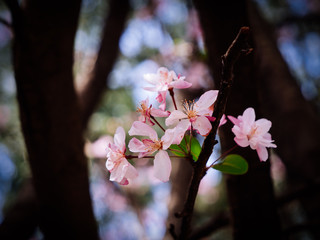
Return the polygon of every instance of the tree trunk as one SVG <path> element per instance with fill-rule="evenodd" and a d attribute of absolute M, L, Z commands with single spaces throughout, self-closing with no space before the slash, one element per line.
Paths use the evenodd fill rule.
<path fill-rule="evenodd" d="M 25 2 L 23 9 L 12 7 L 15 36 L 13 50 L 14 69 L 17 88 L 17 94 L 20 110 L 20 116 L 28 154 L 28 160 L 31 167 L 35 189 L 40 206 L 40 227 L 46 239 L 98 239 L 97 229 L 92 209 L 89 192 L 88 171 L 87 163 L 83 151 L 83 145 L 82 126 L 79 120 L 81 113 L 73 82 L 73 54 L 74 40 L 80 8 L 80 0 L 46 2 L 29 0 Z"/>
<path fill-rule="evenodd" d="M 281 230 L 277 213 L 270 174 L 270 163 L 260 163 L 256 152 L 248 148 L 238 148 L 234 152 L 243 156 L 249 162 L 249 169 L 248 173 L 242 176 L 227 176 L 227 188 L 232 218 L 232 223 L 234 231 L 234 239 L 280 239 Z M 203 30 L 208 56 L 208 63 L 214 77 L 215 82 L 218 89 L 221 67 L 221 57 L 234 38 L 236 34 L 242 26 L 248 26 L 247 14 L 245 1 L 240 1 L 232 0 L 220 2 L 195 0 L 194 3 L 199 13 L 200 20 Z M 234 70 L 234 84 L 227 104 L 226 115 L 239 116 L 247 107 L 253 107 L 256 111 L 257 117 L 261 118 L 259 100 L 257 90 L 257 84 L 254 67 L 253 54 L 239 59 Z M 234 136 L 230 129 L 231 125 L 230 123 L 220 128 L 221 143 L 223 152 L 231 148 L 235 145 Z"/>

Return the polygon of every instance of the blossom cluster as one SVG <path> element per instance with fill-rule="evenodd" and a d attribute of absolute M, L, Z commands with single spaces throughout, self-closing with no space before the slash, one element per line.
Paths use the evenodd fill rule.
<path fill-rule="evenodd" d="M 191 87 L 192 84 L 186 81 L 184 76 L 178 75 L 173 71 L 169 71 L 167 68 L 161 67 L 154 75 L 153 73 L 144 75 L 144 79 L 154 86 L 143 88 L 146 90 L 156 92 L 158 94 L 156 98 L 159 104 L 158 109 L 149 104 L 149 99 L 142 100 L 137 110 L 140 115 L 138 121 L 134 121 L 128 133 L 131 136 L 141 136 L 142 138 L 133 137 L 129 142 L 128 147 L 131 152 L 138 155 L 126 155 L 125 132 L 122 127 L 118 127 L 114 136 L 114 143 L 109 143 L 107 147 L 107 156 L 106 167 L 110 172 L 110 180 L 118 182 L 123 185 L 127 185 L 131 180 L 138 176 L 138 171 L 129 163 L 128 159 L 141 158 L 149 158 L 153 159 L 154 173 L 155 177 L 164 182 L 168 181 L 171 173 L 171 157 L 168 152 L 184 154 L 186 157 L 189 153 L 183 148 L 172 148 L 173 144 L 177 146 L 185 139 L 185 134 L 190 131 L 190 137 L 195 132 L 205 137 L 210 133 L 212 126 L 211 122 L 216 120 L 212 116 L 214 103 L 218 95 L 218 90 L 210 90 L 206 92 L 196 101 L 184 101 L 181 110 L 176 106 L 173 89 L 183 89 Z M 265 119 L 260 119 L 255 122 L 255 113 L 252 108 L 248 108 L 243 114 L 237 118 L 228 115 L 229 120 L 234 124 L 232 130 L 235 135 L 234 141 L 241 147 L 245 147 L 249 146 L 253 149 L 256 150 L 261 161 L 266 161 L 268 157 L 268 152 L 266 147 L 276 147 L 268 132 L 271 126 L 271 122 Z M 170 93 L 175 109 L 171 112 L 166 110 L 167 106 L 166 104 L 167 92 Z M 156 119 L 158 117 L 165 117 L 165 125 L 172 128 L 164 129 Z M 164 132 L 161 138 L 157 133 L 153 128 L 156 123 Z M 219 124 L 222 125 L 227 121 L 224 115 Z"/>

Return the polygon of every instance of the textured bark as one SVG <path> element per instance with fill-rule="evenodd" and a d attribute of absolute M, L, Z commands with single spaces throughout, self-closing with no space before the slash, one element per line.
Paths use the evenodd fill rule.
<path fill-rule="evenodd" d="M 279 239 L 281 231 L 276 209 L 272 184 L 269 172 L 270 167 L 268 163 L 260 163 L 258 158 L 256 152 L 248 148 L 238 148 L 234 152 L 243 156 L 249 163 L 249 169 L 248 173 L 242 176 L 227 176 L 227 188 L 231 211 L 232 222 L 234 231 L 234 239 Z M 220 57 L 233 39 L 238 29 L 242 26 L 248 25 L 246 6 L 245 1 L 235 1 L 211 2 L 200 0 L 194 2 L 199 13 L 200 21 L 203 29 L 208 55 L 208 64 L 213 73 L 214 79 L 217 86 L 219 85 L 219 77 L 221 70 Z M 261 117 L 258 98 L 253 55 L 241 59 L 236 66 L 234 70 L 234 84 L 229 99 L 226 111 L 226 114 L 236 116 L 242 114 L 245 109 L 252 106 L 256 111 L 257 117 Z M 220 129 L 222 151 L 226 151 L 235 145 L 232 132 L 230 130 L 231 124 L 227 124 Z"/>
<path fill-rule="evenodd" d="M 290 173 L 304 181 L 312 181 L 316 178 L 319 178 L 320 166 L 319 156 L 320 154 L 320 121 L 314 110 L 308 102 L 303 97 L 297 83 L 291 74 L 277 47 L 272 28 L 262 19 L 254 5 L 251 2 L 249 10 L 250 22 L 252 22 L 252 26 L 254 34 L 253 36 L 256 47 L 255 61 L 257 68 L 257 76 L 259 83 L 261 102 L 263 102 L 263 114 L 273 122 L 272 133 L 277 142 L 278 147 L 276 151 L 284 162 Z"/>
<path fill-rule="evenodd" d="M 193 171 L 192 166 L 183 159 L 175 159 L 172 163 L 172 170 L 170 179 L 171 183 L 171 192 L 168 207 L 167 230 L 166 234 L 164 239 L 172 239 L 172 235 L 173 233 L 178 236 L 180 234 L 181 222 L 181 218 L 176 218 L 176 214 L 180 212 L 182 204 L 185 202 L 187 195 L 188 187 Z"/>
<path fill-rule="evenodd" d="M 97 229 L 90 201 L 87 162 L 83 153 L 83 147 L 82 126 L 79 117 L 81 113 L 73 82 L 73 54 L 74 40 L 80 7 L 80 0 L 47 2 L 30 0 L 23 3 L 24 8 L 20 10 L 11 8 L 13 15 L 13 24 L 15 35 L 13 50 L 14 68 L 22 129 L 24 135 L 28 153 L 28 160 L 30 164 L 37 198 L 39 202 L 40 213 L 39 220 L 41 229 L 46 239 L 98 239 Z"/>
<path fill-rule="evenodd" d="M 257 52 L 255 61 L 257 68 L 257 75 L 260 85 L 260 96 L 263 103 L 263 114 L 273 122 L 272 133 L 278 147 L 276 151 L 286 166 L 288 174 L 288 186 L 289 191 L 297 191 L 297 187 L 307 189 L 312 188 L 311 194 L 300 193 L 295 196 L 296 200 L 300 200 L 305 212 L 306 217 L 309 224 L 305 224 L 303 228 L 299 228 L 300 231 L 304 230 L 312 233 L 316 239 L 320 239 L 320 196 L 319 185 L 320 179 L 319 175 L 320 167 L 320 123 L 319 118 L 312 107 L 303 97 L 297 83 L 291 74 L 277 47 L 272 28 L 259 14 L 254 4 L 249 4 L 249 13 L 250 19 L 254 33 L 254 40 L 257 46 L 256 51 Z"/>

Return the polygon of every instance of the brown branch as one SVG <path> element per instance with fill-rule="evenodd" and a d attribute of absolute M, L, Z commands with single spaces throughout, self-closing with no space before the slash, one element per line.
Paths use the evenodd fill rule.
<path fill-rule="evenodd" d="M 202 149 L 198 160 L 194 166 L 194 171 L 189 188 L 187 199 L 184 205 L 183 211 L 180 215 L 182 218 L 181 232 L 179 238 L 180 239 L 186 239 L 189 235 L 192 216 L 194 205 L 198 190 L 200 182 L 203 177 L 206 173 L 206 164 L 213 150 L 214 145 L 218 142 L 215 139 L 220 120 L 225 111 L 225 109 L 229 93 L 230 93 L 233 80 L 233 67 L 235 63 L 241 54 L 250 52 L 247 42 L 249 34 L 249 27 L 242 27 L 239 32 L 237 36 L 230 46 L 226 53 L 222 56 L 222 60 L 223 68 L 221 76 L 221 84 L 218 96 L 214 106 L 214 113 L 211 115 L 217 119 L 212 123 L 212 129 L 203 144 Z"/>
<path fill-rule="evenodd" d="M 82 109 L 83 124 L 84 128 L 85 128 L 90 117 L 100 100 L 102 95 L 107 88 L 107 79 L 112 69 L 118 55 L 118 46 L 119 40 L 124 28 L 128 13 L 129 13 L 130 9 L 129 0 L 111 0 L 109 3 L 109 13 L 106 19 L 101 43 L 100 48 L 95 65 L 93 71 L 92 77 L 87 83 L 85 87 L 80 91 L 80 101 Z"/>

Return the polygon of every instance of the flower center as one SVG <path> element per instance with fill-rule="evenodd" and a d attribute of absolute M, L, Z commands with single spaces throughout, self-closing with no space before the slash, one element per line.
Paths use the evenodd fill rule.
<path fill-rule="evenodd" d="M 149 152 L 151 153 L 156 151 L 160 149 L 162 149 L 163 143 L 161 140 L 157 140 L 153 141 L 149 139 L 144 139 L 142 140 L 145 146 L 146 146 L 146 150 L 144 151 Z"/>
<path fill-rule="evenodd" d="M 142 115 L 150 116 L 148 115 L 150 115 L 151 107 L 153 106 L 147 107 L 147 105 L 143 102 L 140 103 L 141 108 L 138 107 L 136 111 Z"/>
<path fill-rule="evenodd" d="M 253 126 L 255 127 L 252 127 L 250 132 L 247 136 L 249 140 L 256 134 L 257 126 Z"/>
<path fill-rule="evenodd" d="M 193 101 L 189 101 L 189 103 L 186 99 L 183 104 L 184 111 L 187 115 L 190 120 L 195 120 L 193 119 L 197 118 L 197 112 L 194 108 L 195 103 L 193 99 Z"/>

